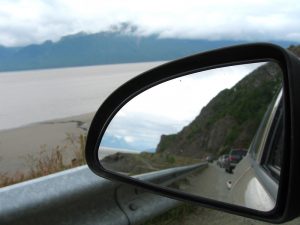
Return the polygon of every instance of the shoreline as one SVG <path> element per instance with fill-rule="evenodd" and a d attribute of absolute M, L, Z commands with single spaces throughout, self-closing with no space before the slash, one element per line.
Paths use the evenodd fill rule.
<path fill-rule="evenodd" d="M 83 122 L 75 119 L 85 117 L 89 117 L 93 118 L 95 113 L 96 112 L 90 112 L 88 113 L 74 115 L 66 117 L 61 117 L 52 119 L 48 119 L 43 121 L 31 122 L 30 123 L 14 127 L 7 128 L 1 129 L 0 127 L 0 134 L 1 136 L 1 132 L 5 132 L 17 129 L 20 129 L 35 126 L 41 124 L 39 125 L 46 124 L 51 124 L 62 123 L 71 122 L 69 123 L 76 122 Z"/>
<path fill-rule="evenodd" d="M 76 166 L 83 162 L 78 160 L 83 160 L 82 154 L 88 129 L 95 113 L 106 98 L 118 87 L 137 75 L 164 63 L 165 61 L 130 63 L 106 65 L 96 65 L 80 67 L 55 68 L 51 69 L 16 71 L 0 72 L 0 100 L 2 107 L 0 118 L 0 179 L 4 180 L 10 176 L 14 181 L 16 177 L 22 178 L 24 174 L 29 174 L 34 170 L 45 174 L 62 169 Z M 57 168 L 46 169 L 56 164 Z"/>
<path fill-rule="evenodd" d="M 64 164 L 70 164 L 77 153 L 76 152 L 80 147 L 80 136 L 86 136 L 92 119 L 95 113 L 87 113 L 76 116 L 72 116 L 30 124 L 23 126 L 0 131 L 0 174 L 15 174 L 21 171 L 29 171 L 39 159 L 47 158 L 55 151 L 59 151 L 62 155 Z"/>

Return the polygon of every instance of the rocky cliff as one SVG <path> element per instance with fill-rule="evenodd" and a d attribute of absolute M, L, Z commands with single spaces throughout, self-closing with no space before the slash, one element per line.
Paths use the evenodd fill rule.
<path fill-rule="evenodd" d="M 248 148 L 252 139 L 269 104 L 279 91 L 281 87 L 282 73 L 280 67 L 274 63 L 270 62 L 261 66 L 245 77 L 230 89 L 223 90 L 216 96 L 203 108 L 198 116 L 187 126 L 182 129 L 179 133 L 170 135 L 162 135 L 159 143 L 157 147 L 157 152 L 163 152 L 178 155 L 192 156 L 199 158 L 209 154 L 216 156 L 223 154 L 233 148 Z"/>

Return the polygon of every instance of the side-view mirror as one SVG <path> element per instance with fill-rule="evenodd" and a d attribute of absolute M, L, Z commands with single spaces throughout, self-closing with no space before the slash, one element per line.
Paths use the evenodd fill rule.
<path fill-rule="evenodd" d="M 299 175 L 300 169 L 299 156 L 300 143 L 300 105 L 298 101 L 300 93 L 300 62 L 296 56 L 281 47 L 260 43 L 225 48 L 195 55 L 168 63 L 146 72 L 127 82 L 108 97 L 96 113 L 88 133 L 86 148 L 86 160 L 91 170 L 98 175 L 109 179 L 134 185 L 161 195 L 252 218 L 276 223 L 285 222 L 298 216 L 300 212 L 300 182 Z"/>

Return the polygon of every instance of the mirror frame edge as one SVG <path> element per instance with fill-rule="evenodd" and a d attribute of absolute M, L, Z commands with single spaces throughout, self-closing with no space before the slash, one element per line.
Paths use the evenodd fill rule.
<path fill-rule="evenodd" d="M 200 197 L 196 198 L 188 194 L 181 193 L 140 181 L 104 169 L 99 162 L 98 157 L 98 148 L 99 144 L 108 124 L 121 107 L 138 94 L 158 84 L 174 78 L 188 74 L 194 71 L 199 71 L 233 65 L 270 60 L 275 61 L 279 64 L 283 71 L 284 76 L 283 81 L 285 104 L 287 111 L 285 118 L 288 126 L 287 131 L 291 130 L 290 125 L 291 123 L 289 118 L 291 114 L 290 110 L 291 92 L 291 81 L 297 69 L 292 69 L 298 65 L 300 71 L 300 63 L 295 59 L 295 56 L 284 49 L 275 45 L 266 43 L 257 43 L 224 48 L 198 54 L 167 63 L 145 72 L 138 76 L 130 80 L 117 89 L 106 99 L 97 112 L 91 124 L 88 134 L 86 146 L 86 160 L 89 167 L 95 174 L 108 179 L 122 182 L 140 187 L 164 196 L 199 204 L 205 207 L 216 209 L 235 214 L 274 223 L 280 223 L 293 218 L 299 214 L 298 209 L 296 213 L 288 206 L 296 204 L 293 200 L 295 194 L 292 193 L 288 190 L 291 185 L 291 178 L 286 176 L 281 176 L 280 185 L 276 204 L 273 210 L 267 212 L 263 212 L 247 208 Z M 292 154 L 285 153 L 283 169 L 283 173 L 289 174 L 290 168 L 288 165 Z M 296 163 L 291 163 L 292 168 L 294 165 Z"/>

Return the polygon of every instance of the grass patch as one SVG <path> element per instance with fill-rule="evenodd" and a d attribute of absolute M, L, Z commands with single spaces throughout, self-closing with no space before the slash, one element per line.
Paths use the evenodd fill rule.
<path fill-rule="evenodd" d="M 7 173 L 0 173 L 0 188 L 3 187 L 14 184 L 24 181 L 40 177 L 61 171 L 79 166 L 85 164 L 84 149 L 85 149 L 86 137 L 85 135 L 81 135 L 78 137 L 76 137 L 68 133 L 66 138 L 67 144 L 63 146 L 57 146 L 51 150 L 45 145 L 41 146 L 41 151 L 39 155 L 29 155 L 24 158 L 27 166 L 28 164 L 30 168 L 28 172 L 18 171 L 12 175 Z M 64 163 L 63 156 L 63 152 L 69 147 L 73 148 L 74 157 L 68 164 Z"/>

